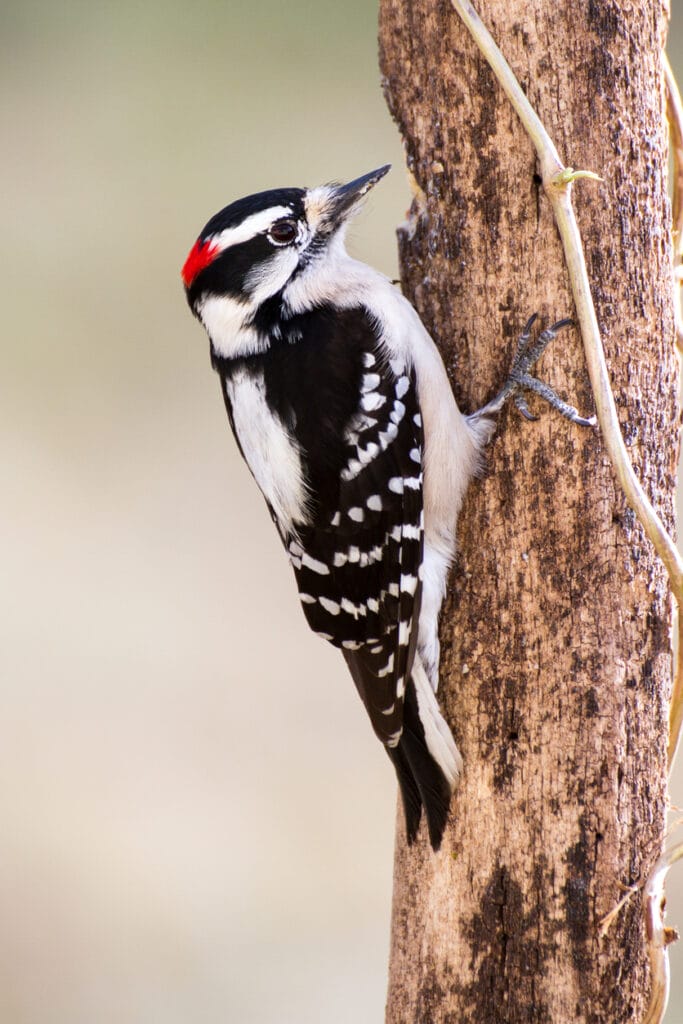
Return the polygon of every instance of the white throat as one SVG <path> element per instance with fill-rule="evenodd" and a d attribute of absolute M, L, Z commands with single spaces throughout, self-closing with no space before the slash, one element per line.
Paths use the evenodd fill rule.
<path fill-rule="evenodd" d="M 338 308 L 351 308 L 366 304 L 368 296 L 377 280 L 385 281 L 382 275 L 365 264 L 354 259 L 346 251 L 344 239 L 345 231 L 343 225 L 329 241 L 319 256 L 312 258 L 308 264 L 284 289 L 283 298 L 287 308 L 294 314 L 303 312 L 320 305 L 333 304 Z"/>

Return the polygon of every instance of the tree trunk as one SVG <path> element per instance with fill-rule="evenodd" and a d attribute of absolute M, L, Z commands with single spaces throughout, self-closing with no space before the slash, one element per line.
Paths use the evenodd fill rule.
<path fill-rule="evenodd" d="M 622 497 L 597 431 L 575 426 L 532 401 L 539 422 L 527 424 L 512 408 L 503 412 L 482 479 L 472 487 L 460 518 L 460 552 L 442 619 L 441 701 L 466 762 L 442 850 L 434 856 L 423 833 L 413 849 L 406 848 L 402 823 L 398 827 L 387 1021 L 396 1024 L 534 1022 L 610 1024 L 641 1019 L 650 985 L 639 893 L 632 896 L 603 937 L 599 923 L 631 887 L 643 881 L 662 848 L 666 806 L 667 703 L 671 680 L 671 603 L 664 571 Z M 575 203 L 622 427 L 636 469 L 666 525 L 672 527 L 677 441 L 677 376 L 670 280 L 670 213 L 666 190 L 667 147 L 660 54 L 667 14 L 658 0 L 527 0 L 482 0 L 478 8 L 568 165 L 597 171 L 605 181 L 574 185 Z M 538 177 L 533 147 L 458 16 L 444 0 L 380 0 L 380 52 L 387 100 L 405 141 L 408 165 L 420 189 L 399 239 L 403 287 L 442 349 L 460 407 L 471 412 L 492 396 L 505 378 L 523 321 L 537 310 L 545 323 L 573 313 L 559 238 Z M 579 334 L 564 330 L 542 359 L 539 375 L 585 413 L 593 411 Z"/>

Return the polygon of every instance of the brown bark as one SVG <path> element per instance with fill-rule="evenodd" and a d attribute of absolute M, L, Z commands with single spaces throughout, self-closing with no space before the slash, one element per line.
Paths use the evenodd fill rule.
<path fill-rule="evenodd" d="M 640 1019 L 649 993 L 640 894 L 629 901 L 603 938 L 598 925 L 631 885 L 643 881 L 662 847 L 666 804 L 667 701 L 671 683 L 670 600 L 664 572 L 619 491 L 597 432 L 576 427 L 532 401 L 541 419 L 529 425 L 510 409 L 502 414 L 484 477 L 470 489 L 459 526 L 460 553 L 442 620 L 443 661 L 440 696 L 466 765 L 441 853 L 433 855 L 424 837 L 409 851 L 398 826 L 387 1021 L 393 1024 L 521 1022 L 617 1022 Z M 575 203 L 624 435 L 641 480 L 665 522 L 672 526 L 677 440 L 677 369 L 674 348 L 661 56 L 666 11 L 658 0 L 482 1 L 478 8 L 568 164 L 597 171 L 605 182 L 575 185 Z M 387 101 L 405 140 L 408 165 L 425 195 L 399 239 L 404 290 L 441 346 L 460 406 L 470 412 L 492 396 L 506 375 L 520 326 L 537 309 L 546 322 L 573 313 L 560 242 L 539 184 L 532 146 L 456 13 L 445 0 L 380 0 L 380 49 Z M 538 374 L 583 411 L 592 409 L 578 332 L 562 333 L 544 357 Z"/>

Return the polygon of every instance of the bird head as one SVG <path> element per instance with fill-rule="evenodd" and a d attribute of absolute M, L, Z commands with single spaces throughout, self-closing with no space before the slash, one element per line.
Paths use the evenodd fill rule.
<path fill-rule="evenodd" d="M 182 277 L 190 307 L 204 324 L 218 353 L 228 356 L 238 344 L 257 350 L 259 332 L 254 326 L 259 310 L 276 299 L 284 317 L 306 304 L 304 293 L 313 301 L 332 285 L 335 263 L 345 257 L 344 234 L 349 221 L 360 207 L 364 196 L 389 171 L 389 164 L 347 183 L 323 185 L 312 189 L 292 188 L 269 190 L 240 199 L 226 207 L 208 221 L 191 250 L 182 269 Z"/>

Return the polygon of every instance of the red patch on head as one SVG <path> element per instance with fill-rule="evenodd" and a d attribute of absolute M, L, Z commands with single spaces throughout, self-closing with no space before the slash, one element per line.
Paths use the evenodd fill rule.
<path fill-rule="evenodd" d="M 211 263 L 219 253 L 220 247 L 215 243 L 208 240 L 204 241 L 198 239 L 189 254 L 183 266 L 181 274 L 185 287 L 189 288 L 197 275 Z"/>

